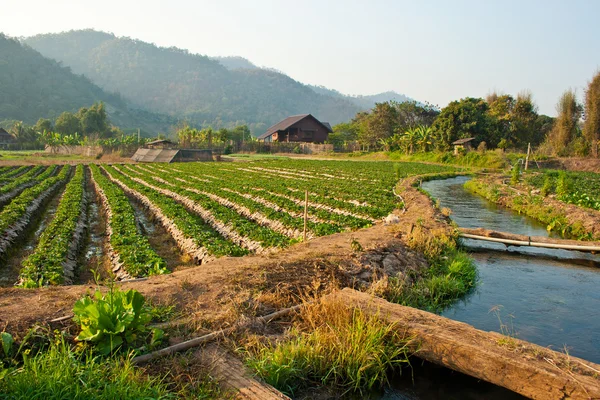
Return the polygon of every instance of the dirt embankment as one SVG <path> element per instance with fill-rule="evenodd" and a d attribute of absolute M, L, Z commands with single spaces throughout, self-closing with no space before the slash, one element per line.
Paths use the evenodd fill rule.
<path fill-rule="evenodd" d="M 554 169 L 562 169 L 572 171 L 576 171 L 591 172 L 600 173 L 600 159 L 588 158 L 558 158 L 537 162 L 541 168 Z"/>

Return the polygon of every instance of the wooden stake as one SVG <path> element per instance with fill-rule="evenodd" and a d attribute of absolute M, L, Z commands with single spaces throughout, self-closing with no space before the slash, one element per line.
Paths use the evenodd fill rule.
<path fill-rule="evenodd" d="M 529 159 L 530 155 L 531 148 L 530 143 L 528 143 L 527 156 L 526 155 L 525 166 L 525 170 L 529 169 L 528 168 Z"/>
<path fill-rule="evenodd" d="M 305 198 L 304 217 L 304 222 L 303 241 L 306 242 L 307 240 L 307 220 L 308 200 L 308 190 L 306 190 L 305 193 Z"/>

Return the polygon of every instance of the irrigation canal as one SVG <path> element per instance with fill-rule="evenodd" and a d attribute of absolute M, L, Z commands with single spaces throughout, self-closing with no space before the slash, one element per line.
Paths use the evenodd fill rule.
<path fill-rule="evenodd" d="M 569 354 L 600 364 L 600 319 L 598 315 L 600 304 L 600 256 L 570 251 L 524 247 L 507 247 L 502 244 L 463 239 L 463 243 L 472 250 L 478 268 L 479 282 L 473 293 L 443 313 L 445 317 L 464 322 L 484 331 L 501 331 L 501 324 L 505 325 L 505 332 L 527 341 L 559 351 L 567 350 Z M 491 203 L 484 199 L 467 191 L 463 186 L 469 177 L 458 177 L 449 179 L 429 181 L 422 184 L 422 188 L 440 203 L 440 207 L 446 207 L 452 210 L 451 218 L 462 228 L 482 228 L 532 236 L 549 236 L 545 226 L 532 219 Z"/>

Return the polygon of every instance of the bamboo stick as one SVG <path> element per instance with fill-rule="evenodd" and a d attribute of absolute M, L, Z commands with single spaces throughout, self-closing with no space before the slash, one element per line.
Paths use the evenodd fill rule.
<path fill-rule="evenodd" d="M 258 318 L 249 320 L 245 322 L 237 324 L 231 327 L 223 329 L 171 346 L 143 355 L 132 358 L 132 364 L 138 364 L 147 362 L 153 359 L 169 355 L 178 352 L 186 350 L 204 343 L 209 342 L 234 331 L 239 328 L 250 325 L 253 323 L 267 323 L 273 320 L 284 316 L 300 309 L 304 305 L 297 305 Z"/>

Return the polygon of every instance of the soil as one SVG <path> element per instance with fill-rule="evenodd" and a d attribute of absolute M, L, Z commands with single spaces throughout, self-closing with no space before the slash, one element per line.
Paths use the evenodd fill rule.
<path fill-rule="evenodd" d="M 37 211 L 31 221 L 29 226 L 18 242 L 11 248 L 10 252 L 7 256 L 7 262 L 3 267 L 0 276 L 0 287 L 12 286 L 19 280 L 19 276 L 22 261 L 32 253 L 37 245 L 42 232 L 49 223 L 54 217 L 57 208 L 64 191 L 64 186 L 50 201 L 46 206 Z"/>
<path fill-rule="evenodd" d="M 402 238 L 418 224 L 429 230 L 451 230 L 446 218 L 437 211 L 429 198 L 410 186 L 415 180 L 406 180 L 399 189 L 407 206 L 404 211 L 398 211 L 398 223 L 388 225 L 378 224 L 370 228 L 323 237 L 295 245 L 283 251 L 240 258 L 225 257 L 207 264 L 177 271 L 168 275 L 151 277 L 147 280 L 121 283 L 124 288 L 135 288 L 148 297 L 149 301 L 158 304 L 175 304 L 183 315 L 193 317 L 199 326 L 218 328 L 226 326 L 242 316 L 263 314 L 298 302 L 307 297 L 327 293 L 338 287 L 366 288 L 376 278 L 385 274 L 397 274 L 406 268 L 419 269 L 427 267 L 423 257 L 408 249 Z M 70 314 L 74 302 L 85 293 L 95 290 L 96 285 L 80 285 L 43 288 L 35 291 L 15 288 L 0 289 L 0 326 L 18 336 L 23 334 L 30 326 Z M 92 227 L 89 231 L 99 233 L 101 226 Z M 358 243 L 363 251 L 354 252 Z"/>

